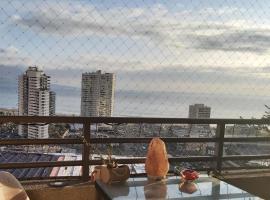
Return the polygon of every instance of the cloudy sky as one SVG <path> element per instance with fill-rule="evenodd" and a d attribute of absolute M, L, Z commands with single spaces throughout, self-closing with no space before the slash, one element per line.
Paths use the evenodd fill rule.
<path fill-rule="evenodd" d="M 86 1 L 62 0 L 57 1 L 25 0 L 1 0 L 0 25 L 0 73 L 3 66 L 11 68 L 15 66 L 24 69 L 29 65 L 38 65 L 51 75 L 53 84 L 65 85 L 80 87 L 80 72 L 102 70 L 116 73 L 117 81 L 117 90 L 155 91 L 162 92 L 188 92 L 210 94 L 220 94 L 269 96 L 266 91 L 270 91 L 270 51 L 270 1 L 244 0 L 162 0 L 118 0 L 102 1 L 98 0 Z"/>

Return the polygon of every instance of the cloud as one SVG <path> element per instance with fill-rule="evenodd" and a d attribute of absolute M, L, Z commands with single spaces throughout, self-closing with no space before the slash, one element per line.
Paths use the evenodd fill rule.
<path fill-rule="evenodd" d="M 207 50 L 233 51 L 258 53 L 258 54 L 262 53 L 266 53 L 269 49 L 270 45 L 270 30 L 263 32 L 256 31 L 252 30 L 246 30 L 244 31 L 238 31 L 230 32 L 230 31 L 214 36 L 194 36 L 194 39 L 198 40 L 197 41 L 198 45 L 195 46 L 195 48 Z"/>
<path fill-rule="evenodd" d="M 23 66 L 30 65 L 32 62 L 30 58 L 26 56 L 21 55 L 20 53 L 21 53 L 17 48 L 13 46 L 10 46 L 6 48 L 0 48 L 0 65 L 7 66 Z"/>
<path fill-rule="evenodd" d="M 12 46 L 10 46 L 6 48 L 0 48 L 0 53 L 2 54 L 6 54 L 13 55 L 18 54 L 18 50 L 19 51 L 16 47 Z"/>
<path fill-rule="evenodd" d="M 106 71 L 109 72 L 114 72 L 116 75 L 116 87 L 118 91 L 125 90 L 133 90 L 143 92 L 173 92 L 177 93 L 182 92 L 187 92 L 202 94 L 202 93 L 211 95 L 214 94 L 243 95 L 264 96 L 268 95 L 264 92 L 269 90 L 269 75 L 268 77 L 263 73 L 264 69 L 244 68 L 240 68 L 232 70 L 230 67 L 224 68 L 225 67 L 219 68 L 214 67 L 204 68 L 199 66 L 191 68 L 187 66 L 165 66 L 159 69 L 146 71 L 147 70 L 121 71 Z M 81 74 L 87 71 L 92 72 L 97 69 L 91 69 L 87 70 L 83 69 L 51 69 L 45 70 L 47 74 L 51 75 L 51 80 L 53 84 L 67 85 L 80 88 L 81 80 Z"/>
<path fill-rule="evenodd" d="M 47 6 L 38 6 L 40 10 L 30 10 L 24 13 L 16 14 L 11 17 L 13 23 L 27 29 L 42 33 L 53 34 L 63 36 L 85 37 L 91 35 L 103 37 L 115 37 L 142 38 L 146 38 L 154 42 L 168 41 L 181 38 L 179 36 L 190 34 L 196 31 L 201 31 L 205 32 L 214 30 L 221 31 L 230 28 L 222 23 L 210 19 L 219 16 L 230 16 L 235 14 L 241 9 L 232 7 L 222 7 L 218 9 L 211 8 L 203 8 L 195 12 L 192 10 L 181 10 L 172 12 L 164 5 L 158 4 L 147 7 L 136 8 L 120 7 L 113 7 L 106 9 L 101 9 L 96 7 L 91 4 L 83 5 L 78 4 L 72 5 L 61 2 L 59 3 L 48 3 Z"/>
<path fill-rule="evenodd" d="M 81 82 L 81 74 L 84 72 L 92 72 L 100 69 L 107 72 L 112 72 L 116 74 L 116 82 L 117 90 L 155 91 L 160 92 L 164 91 L 169 92 L 185 92 L 213 94 L 220 93 L 224 94 L 247 95 L 251 94 L 256 95 L 265 95 L 265 91 L 268 91 L 269 81 L 270 80 L 269 67 L 265 66 L 260 68 L 246 67 L 242 67 L 234 68 L 230 66 L 207 66 L 209 67 L 192 64 L 192 66 L 188 65 L 171 64 L 169 65 L 162 64 L 149 66 L 143 61 L 124 59 L 117 58 L 111 55 L 84 54 L 78 57 L 73 57 L 74 60 L 59 60 L 46 64 L 42 63 L 45 73 L 51 76 L 51 80 L 52 84 L 66 85 L 80 88 Z M 21 63 L 24 67 L 26 62 L 21 62 L 23 52 L 12 46 L 8 48 L 0 49 L 0 65 L 9 64 L 10 67 L 13 62 L 17 66 Z M 9 61 L 5 60 L 5 55 L 9 55 Z M 35 64 L 40 66 L 40 62 Z M 2 72 L 0 66 L 0 72 Z"/>
<path fill-rule="evenodd" d="M 77 3 L 69 4 L 64 2 L 54 3 L 51 2 L 44 5 L 39 5 L 39 10 L 30 10 L 15 14 L 11 17 L 11 21 L 18 26 L 25 29 L 33 31 L 38 34 L 47 34 L 55 36 L 65 36 L 78 38 L 91 36 L 107 38 L 113 38 L 122 39 L 122 48 L 125 48 L 126 43 L 136 40 L 132 48 L 140 44 L 144 49 L 141 53 L 159 51 L 169 60 L 173 60 L 179 63 L 184 62 L 176 57 L 180 54 L 194 54 L 194 57 L 203 50 L 203 54 L 207 53 L 210 55 L 215 51 L 219 51 L 224 52 L 223 57 L 227 57 L 227 52 L 233 52 L 257 54 L 266 54 L 270 46 L 270 27 L 264 24 L 256 24 L 249 19 L 245 19 L 241 18 L 241 14 L 247 12 L 242 8 L 223 6 L 217 9 L 212 7 L 202 8 L 196 11 L 185 9 L 182 7 L 177 11 L 171 11 L 164 5 L 158 4 L 147 7 L 130 8 L 125 6 L 121 7 L 112 7 L 105 9 L 98 8 L 91 4 L 82 5 Z M 148 59 L 144 62 L 150 62 Z M 209 63 L 210 67 L 213 64 Z"/>
<path fill-rule="evenodd" d="M 73 36 L 82 36 L 93 35 L 111 37 L 123 36 L 142 37 L 148 37 L 160 39 L 163 37 L 161 32 L 155 29 L 154 25 L 155 21 L 163 15 L 166 10 L 160 6 L 156 6 L 149 10 L 134 8 L 136 9 L 120 8 L 122 9 L 113 8 L 106 10 L 99 10 L 92 5 L 84 6 L 78 5 L 74 7 L 67 4 L 53 4 L 53 5 L 45 7 L 38 11 L 30 11 L 24 15 L 15 15 L 11 17 L 13 23 L 27 29 L 31 29 L 35 31 L 49 34 Z M 154 16 L 145 22 L 146 12 L 151 12 Z"/>
<path fill-rule="evenodd" d="M 36 51 L 33 59 L 38 64 L 46 67 L 71 68 L 77 68 L 89 70 L 100 68 L 110 71 L 125 70 L 138 70 L 143 69 L 148 70 L 164 68 L 168 66 L 207 67 L 229 67 L 233 68 L 246 67 L 262 67 L 270 65 L 270 61 L 268 53 L 269 47 L 270 26 L 266 24 L 260 24 L 242 16 L 245 11 L 241 8 L 230 7 L 221 5 L 220 8 L 202 8 L 195 11 L 181 6 L 178 10 L 171 11 L 164 5 L 158 4 L 133 8 L 125 6 L 113 7 L 97 7 L 89 3 L 82 5 L 78 2 L 68 3 L 62 1 L 38 5 L 31 3 L 32 7 L 36 6 L 40 9 L 32 9 L 16 12 L 11 19 L 12 23 L 24 31 L 33 31 L 40 42 L 46 44 Z"/>
<path fill-rule="evenodd" d="M 72 57 L 68 57 L 66 58 L 64 57 L 53 60 L 48 59 L 46 58 L 43 60 L 39 60 L 39 63 L 42 63 L 42 66 L 46 67 L 48 69 L 54 69 L 56 65 L 59 70 L 68 70 L 77 69 L 87 71 L 95 71 L 99 69 L 110 72 L 128 71 L 139 70 L 146 70 L 155 69 L 159 67 L 157 66 L 150 65 L 145 62 L 144 61 L 133 58 L 125 58 L 121 56 L 119 56 L 103 53 L 104 54 L 90 53 L 86 53 L 84 54 L 75 55 Z"/>

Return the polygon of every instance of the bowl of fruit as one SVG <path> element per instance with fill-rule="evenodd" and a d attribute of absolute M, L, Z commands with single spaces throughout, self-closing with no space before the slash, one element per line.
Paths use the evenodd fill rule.
<path fill-rule="evenodd" d="M 199 178 L 199 173 L 197 171 L 190 169 L 185 169 L 181 171 L 180 174 L 180 175 L 184 181 L 185 182 L 191 182 Z"/>

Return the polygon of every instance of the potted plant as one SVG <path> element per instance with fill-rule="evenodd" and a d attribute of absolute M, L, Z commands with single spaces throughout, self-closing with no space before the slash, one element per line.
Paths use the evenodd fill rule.
<path fill-rule="evenodd" d="M 96 166 L 94 171 L 92 173 L 93 180 L 99 179 L 105 183 L 120 182 L 126 181 L 129 177 L 130 175 L 130 171 L 128 166 L 126 165 L 118 165 L 116 161 L 112 156 L 112 145 L 110 144 L 107 149 L 107 156 L 105 159 L 102 155 L 100 156 L 103 163 L 101 166 Z"/>

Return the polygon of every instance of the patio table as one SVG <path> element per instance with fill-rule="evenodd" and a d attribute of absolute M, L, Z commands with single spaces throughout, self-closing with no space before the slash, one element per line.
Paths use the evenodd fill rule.
<path fill-rule="evenodd" d="M 116 183 L 106 184 L 97 179 L 95 186 L 97 190 L 101 196 L 101 199 L 112 199 L 117 200 L 132 199 L 136 200 L 149 199 L 190 199 L 199 200 L 206 199 L 204 200 L 231 199 L 235 199 L 256 200 L 261 198 L 255 196 L 241 189 L 227 183 L 216 178 L 205 175 L 201 175 L 193 184 L 189 184 L 183 185 L 183 183 L 178 176 L 167 177 L 167 179 L 159 181 L 152 181 L 147 179 L 147 177 L 139 177 L 129 178 L 126 182 L 122 183 Z"/>

